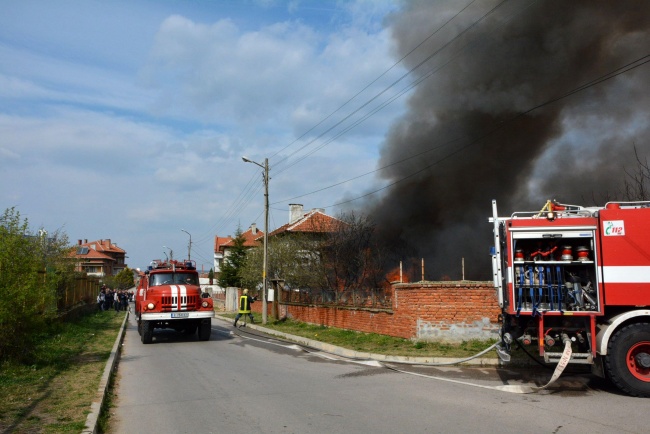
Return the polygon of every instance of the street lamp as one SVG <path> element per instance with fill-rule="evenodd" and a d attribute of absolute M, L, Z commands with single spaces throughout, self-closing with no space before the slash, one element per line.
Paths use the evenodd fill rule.
<path fill-rule="evenodd" d="M 189 236 L 188 253 L 188 261 L 191 260 L 191 249 L 192 241 L 191 234 L 187 231 L 183 229 L 180 230 L 190 235 Z"/>
<path fill-rule="evenodd" d="M 265 224 L 263 242 L 263 280 L 262 303 L 262 324 L 267 324 L 267 292 L 268 284 L 267 280 L 268 262 L 268 234 L 269 212 L 269 175 L 268 158 L 265 158 L 264 165 L 251 160 L 244 156 L 242 159 L 245 162 L 252 163 L 262 168 L 263 170 L 263 177 L 265 188 Z"/>
<path fill-rule="evenodd" d="M 166 246 L 161 246 L 165 249 L 169 249 L 170 254 L 169 255 L 168 260 L 173 260 L 173 250 L 170 248 Z M 167 257 L 166 251 L 165 254 Z"/>

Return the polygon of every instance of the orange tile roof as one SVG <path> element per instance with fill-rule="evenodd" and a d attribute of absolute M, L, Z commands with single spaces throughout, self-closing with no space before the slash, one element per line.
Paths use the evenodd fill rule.
<path fill-rule="evenodd" d="M 232 236 L 225 237 L 221 237 L 215 236 L 215 242 L 214 251 L 217 252 L 223 249 L 221 248 L 230 241 L 232 240 Z"/>
<path fill-rule="evenodd" d="M 71 250 L 71 255 L 72 257 L 88 259 L 98 259 L 105 260 L 116 261 L 116 259 L 110 256 L 103 253 L 97 251 L 89 247 L 87 253 L 82 254 L 78 253 L 78 247 L 82 246 L 74 246 Z M 83 246 L 86 247 L 88 246 Z"/>
<path fill-rule="evenodd" d="M 340 225 L 344 224 L 344 222 L 328 215 L 319 210 L 315 209 L 303 215 L 303 217 L 292 223 L 286 224 L 269 233 L 269 237 L 285 233 L 328 233 L 335 232 Z"/>
<path fill-rule="evenodd" d="M 244 239 L 244 247 L 255 247 L 259 246 L 259 240 L 264 236 L 264 232 L 256 228 L 256 232 L 254 235 L 252 227 L 246 231 L 241 234 Z M 215 237 L 215 251 L 221 251 L 226 248 L 234 246 L 234 238 L 230 236 L 226 237 Z"/>
<path fill-rule="evenodd" d="M 122 253 L 126 253 L 125 251 L 116 245 L 117 244 L 112 243 L 110 239 L 102 239 L 80 244 L 78 246 L 84 246 L 88 247 L 92 250 L 95 250 L 99 252 Z M 90 247 L 94 245 L 94 248 Z"/>

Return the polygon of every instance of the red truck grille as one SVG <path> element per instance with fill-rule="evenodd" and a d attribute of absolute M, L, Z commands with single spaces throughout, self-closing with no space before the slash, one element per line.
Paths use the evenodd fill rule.
<path fill-rule="evenodd" d="M 194 310 L 197 304 L 198 296 L 194 295 L 189 296 L 165 296 L 161 297 L 162 307 L 164 309 L 170 309 L 177 308 L 180 310 Z M 180 299 L 180 307 L 179 304 L 179 297 Z"/>

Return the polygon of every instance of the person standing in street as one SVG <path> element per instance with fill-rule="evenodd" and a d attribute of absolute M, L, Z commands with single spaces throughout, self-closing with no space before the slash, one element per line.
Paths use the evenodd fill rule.
<path fill-rule="evenodd" d="M 251 310 L 251 305 L 255 300 L 255 298 L 248 295 L 249 290 L 244 288 L 243 294 L 239 299 L 239 309 L 234 321 L 234 327 L 237 327 L 237 323 L 239 319 L 240 319 L 242 315 L 248 315 L 252 324 L 254 323 L 254 319 Z"/>

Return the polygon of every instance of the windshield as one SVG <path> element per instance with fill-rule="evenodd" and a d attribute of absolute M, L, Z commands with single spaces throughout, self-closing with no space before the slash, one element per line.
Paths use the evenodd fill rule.
<path fill-rule="evenodd" d="M 151 275 L 150 280 L 150 286 L 157 286 L 167 284 L 174 284 L 195 285 L 199 284 L 198 280 L 198 276 L 194 273 L 184 273 L 180 272 L 178 273 L 163 273 L 155 274 Z"/>

